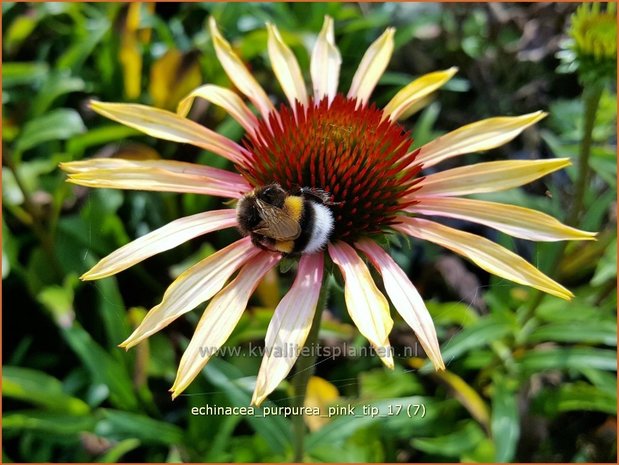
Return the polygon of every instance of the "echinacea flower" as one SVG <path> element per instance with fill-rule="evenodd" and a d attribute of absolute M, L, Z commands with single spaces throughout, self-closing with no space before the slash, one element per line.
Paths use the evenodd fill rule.
<path fill-rule="evenodd" d="M 562 63 L 559 69 L 566 72 L 578 71 L 581 79 L 585 84 L 596 84 L 603 80 L 607 80 L 613 83 L 616 81 L 617 55 L 617 8 L 615 3 L 591 2 L 585 2 L 579 6 L 571 18 L 567 39 L 561 45 L 562 50 L 557 54 Z"/>
<path fill-rule="evenodd" d="M 492 118 L 467 125 L 411 151 L 411 135 L 398 123 L 455 74 L 456 68 L 425 74 L 400 90 L 382 110 L 369 102 L 373 90 L 387 66 L 394 48 L 394 29 L 388 28 L 369 48 L 361 60 L 347 95 L 338 92 L 341 56 L 334 42 L 333 21 L 327 16 L 311 55 L 312 93 L 307 92 L 297 60 L 274 25 L 268 25 L 268 56 L 289 105 L 275 106 L 210 19 L 210 29 L 218 59 L 232 82 L 257 110 L 256 115 L 237 93 L 208 83 L 190 93 L 174 113 L 142 105 L 92 102 L 92 108 L 106 117 L 158 138 L 195 145 L 225 158 L 234 164 L 236 173 L 201 165 L 164 160 L 93 159 L 62 164 L 72 183 L 90 187 L 147 190 L 211 195 L 238 200 L 254 189 L 274 183 L 291 192 L 298 187 L 317 189 L 332 196 L 328 206 L 335 221 L 325 249 L 300 255 L 295 280 L 275 310 L 266 335 L 265 351 L 252 402 L 259 405 L 290 371 L 299 354 L 284 348 L 304 345 L 315 313 L 328 258 L 341 270 L 345 283 L 345 301 L 350 317 L 388 367 L 394 367 L 388 337 L 393 325 L 387 299 L 374 281 L 364 258 L 381 274 L 385 292 L 397 312 L 411 326 L 436 369 L 445 369 L 434 326 L 423 300 L 407 276 L 377 241 L 386 234 L 399 233 L 438 244 L 467 258 L 491 273 L 569 300 L 572 294 L 519 256 L 485 238 L 431 221 L 424 216 L 457 218 L 486 225 L 516 237 L 541 241 L 593 239 L 594 234 L 574 229 L 545 214 L 525 208 L 463 197 L 520 186 L 569 165 L 569 159 L 495 161 L 460 167 L 420 177 L 420 170 L 459 155 L 489 150 L 506 143 L 545 116 L 541 111 L 517 117 Z M 246 236 L 187 269 L 167 289 L 160 304 L 153 308 L 121 347 L 130 348 L 200 304 L 210 300 L 182 358 L 171 393 L 177 397 L 206 365 L 211 354 L 200 348 L 221 348 L 235 327 L 260 281 L 280 260 L 283 254 L 255 246 Z M 180 218 L 137 239 L 104 258 L 81 278 L 88 280 L 104 278 L 200 235 L 237 226 L 237 211 L 229 208 Z M 247 131 L 241 145 L 186 118 L 192 102 L 199 97 L 226 110 Z"/>

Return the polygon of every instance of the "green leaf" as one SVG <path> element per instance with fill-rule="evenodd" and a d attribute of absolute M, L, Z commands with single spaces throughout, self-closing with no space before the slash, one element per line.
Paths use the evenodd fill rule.
<path fill-rule="evenodd" d="M 602 391 L 606 393 L 610 394 L 616 398 L 617 394 L 617 377 L 611 373 L 606 372 L 594 369 L 586 369 L 582 370 L 582 374 L 596 387 Z"/>
<path fill-rule="evenodd" d="M 423 145 L 438 136 L 438 134 L 433 128 L 438 118 L 441 107 L 439 103 L 435 102 L 424 109 L 423 110 L 418 118 L 413 131 L 414 147 L 419 147 Z"/>
<path fill-rule="evenodd" d="M 310 454 L 312 461 L 332 463 L 380 463 L 385 461 L 385 449 L 386 445 L 379 434 L 378 427 L 371 427 L 369 428 L 359 429 L 341 444 L 325 443 L 313 448 Z"/>
<path fill-rule="evenodd" d="M 492 406 L 491 427 L 492 435 L 494 442 L 496 455 L 495 460 L 500 463 L 509 462 L 513 460 L 520 434 L 519 415 L 518 411 L 516 385 L 508 379 L 498 373 L 494 378 L 492 398 Z"/>
<path fill-rule="evenodd" d="M 75 323 L 71 328 L 63 328 L 63 334 L 68 343 L 90 373 L 95 383 L 103 384 L 109 389 L 111 402 L 120 408 L 131 410 L 136 409 L 138 404 L 135 391 L 129 375 L 122 364 L 107 353 L 100 345 L 95 342 L 87 332 Z"/>
<path fill-rule="evenodd" d="M 9 431 L 16 430 L 20 431 L 25 430 L 42 432 L 51 435 L 76 435 L 84 431 L 91 431 L 94 427 L 95 421 L 94 417 L 86 415 L 70 415 L 50 412 L 36 411 L 21 411 L 18 413 L 12 413 L 4 414 L 2 420 L 3 431 Z"/>
<path fill-rule="evenodd" d="M 26 15 L 21 15 L 14 19 L 8 28 L 6 33 L 4 42 L 6 49 L 9 54 L 13 54 L 30 35 L 38 24 L 40 18 L 36 15 L 32 15 L 24 14 Z"/>
<path fill-rule="evenodd" d="M 357 404 L 349 402 L 355 409 L 355 415 L 334 416 L 331 421 L 321 428 L 308 436 L 306 442 L 307 450 L 311 451 L 314 447 L 319 447 L 326 443 L 333 444 L 345 441 L 359 430 L 375 424 L 380 424 L 392 434 L 402 433 L 406 435 L 410 434 L 408 429 L 412 427 L 417 432 L 427 424 L 435 421 L 439 413 L 436 403 L 430 397 L 412 396 Z M 378 408 L 377 414 L 372 415 L 372 407 Z M 367 414 L 363 410 L 364 405 L 368 407 Z M 348 403 L 340 405 L 347 407 Z"/>
<path fill-rule="evenodd" d="M 70 138 L 85 131 L 86 129 L 80 115 L 74 109 L 62 108 L 50 112 L 26 123 L 22 132 L 16 143 L 15 150 L 22 152 L 45 142 L 69 139 Z"/>
<path fill-rule="evenodd" d="M 94 284 L 98 291 L 97 304 L 97 309 L 104 324 L 108 341 L 108 347 L 112 350 L 117 350 L 117 346 L 128 337 L 132 331 L 126 316 L 126 308 L 119 290 L 116 278 L 99 280 Z"/>
<path fill-rule="evenodd" d="M 97 20 L 93 20 L 88 23 L 89 30 L 81 37 L 77 37 L 56 62 L 56 68 L 60 70 L 66 70 L 71 69 L 77 71 L 92 52 L 103 37 L 110 27 L 109 21 L 105 18 L 98 18 Z"/>
<path fill-rule="evenodd" d="M 8 277 L 12 269 L 16 267 L 19 269 L 21 265 L 18 261 L 19 248 L 19 244 L 6 224 L 3 217 L 2 222 L 2 279 Z M 3 176 L 3 182 L 5 180 Z M 4 182 L 3 183 L 4 188 Z"/>
<path fill-rule="evenodd" d="M 486 430 L 489 429 L 489 409 L 484 400 L 476 390 L 467 383 L 463 378 L 447 370 L 438 371 L 432 375 L 439 379 L 449 387 L 453 392 L 453 394 L 460 404 L 468 410 L 472 417 L 476 419 Z"/>
<path fill-rule="evenodd" d="M 3 89 L 9 88 L 18 85 L 35 83 L 46 77 L 49 68 L 47 63 L 39 62 L 10 62 L 2 64 L 2 83 Z"/>
<path fill-rule="evenodd" d="M 473 451 L 463 454 L 460 458 L 461 463 L 494 463 L 496 459 L 495 458 L 495 449 L 494 444 L 491 440 L 486 438 L 480 441 L 477 447 Z"/>
<path fill-rule="evenodd" d="M 594 157 L 589 160 L 589 164 L 592 169 L 615 191 L 617 187 L 617 163 L 615 158 L 610 158 Z"/>
<path fill-rule="evenodd" d="M 114 463 L 119 462 L 123 455 L 133 450 L 141 445 L 140 440 L 131 438 L 121 441 L 113 446 L 97 459 L 97 462 L 102 463 Z"/>
<path fill-rule="evenodd" d="M 44 159 L 39 159 L 26 162 L 21 162 L 17 167 L 17 172 L 23 187 L 25 191 L 31 193 L 40 189 L 43 175 L 50 173 L 56 169 L 56 162 L 51 157 Z M 21 205 L 24 201 L 23 193 L 15 178 L 14 173 L 7 168 L 3 168 L 3 200 L 12 205 Z M 5 181 L 7 185 L 4 185 Z"/>
<path fill-rule="evenodd" d="M 72 154 L 76 158 L 80 158 L 85 151 L 90 147 L 121 140 L 127 139 L 140 134 L 140 132 L 132 128 L 126 126 L 114 124 L 115 125 L 105 125 L 95 128 L 84 133 L 76 135 L 69 140 L 67 144 L 67 151 Z"/>
<path fill-rule="evenodd" d="M 548 341 L 599 344 L 603 344 L 613 346 L 617 346 L 617 327 L 613 322 L 607 321 L 581 321 L 576 325 L 572 322 L 566 322 L 552 323 L 541 326 L 532 331 L 527 338 L 528 342 L 534 343 Z"/>
<path fill-rule="evenodd" d="M 475 310 L 469 305 L 459 302 L 444 302 L 428 301 L 426 304 L 434 322 L 438 325 L 456 325 L 464 327 L 468 326 L 478 320 L 479 317 Z"/>
<path fill-rule="evenodd" d="M 471 349 L 484 346 L 503 337 L 508 334 L 512 328 L 507 322 L 501 321 L 491 317 L 485 317 L 470 325 L 454 336 L 445 346 L 442 351 L 444 360 L 448 364 L 452 361 Z M 421 371 L 426 372 L 433 367 L 425 366 Z"/>
<path fill-rule="evenodd" d="M 203 372 L 206 378 L 213 384 L 224 391 L 233 406 L 246 407 L 250 405 L 251 399 L 251 393 L 239 382 L 242 375 L 237 368 L 219 358 L 215 358 L 209 362 Z M 289 421 L 280 416 L 269 416 L 261 417 L 257 408 L 255 416 L 249 416 L 246 418 L 254 430 L 264 438 L 274 452 L 279 453 L 283 453 L 291 446 L 291 429 Z"/>
<path fill-rule="evenodd" d="M 458 457 L 467 452 L 474 450 L 485 437 L 485 435 L 481 427 L 475 421 L 467 421 L 459 425 L 454 432 L 445 435 L 429 438 L 417 438 L 412 440 L 413 447 L 421 451 L 431 454 L 449 457 Z"/>
<path fill-rule="evenodd" d="M 2 372 L 3 378 L 2 394 L 4 396 L 25 401 L 54 411 L 63 412 L 74 415 L 79 415 L 88 413 L 90 409 L 88 405 L 80 399 L 74 397 L 64 392 L 62 383 L 58 379 L 39 371 L 31 369 L 11 366 L 3 366 Z"/>
<path fill-rule="evenodd" d="M 382 368 L 363 372 L 359 376 L 359 397 L 369 399 L 392 398 L 422 393 L 423 388 L 415 375 L 396 365 L 395 370 L 386 370 Z"/>
<path fill-rule="evenodd" d="M 44 287 L 37 295 L 37 299 L 50 313 L 58 325 L 62 327 L 67 327 L 71 325 L 75 317 L 73 304 L 74 300 L 74 291 L 79 282 L 78 277 L 74 274 L 68 274 L 65 278 L 62 286 L 53 285 Z"/>
<path fill-rule="evenodd" d="M 617 240 L 616 236 L 611 243 L 607 247 L 602 257 L 599 261 L 593 277 L 590 283 L 594 286 L 598 286 L 603 284 L 607 281 L 616 278 L 617 274 Z"/>
<path fill-rule="evenodd" d="M 54 73 L 46 80 L 44 84 L 38 92 L 32 104 L 31 110 L 31 114 L 36 117 L 45 113 L 56 99 L 61 96 L 70 93 L 84 90 L 85 86 L 85 82 L 81 78 L 71 76 L 67 73 Z"/>
<path fill-rule="evenodd" d="M 156 443 L 162 444 L 177 445 L 182 443 L 183 439 L 183 430 L 177 426 L 167 422 L 159 421 L 143 415 L 110 409 L 100 409 L 103 417 L 96 425 L 95 432 L 100 435 L 117 439 L 136 438 L 142 442 L 151 444 Z"/>
<path fill-rule="evenodd" d="M 547 416 L 554 416 L 562 412 L 573 411 L 598 411 L 611 415 L 615 415 L 617 411 L 617 398 L 616 393 L 611 393 L 605 392 L 592 385 L 580 382 L 562 385 L 556 388 L 545 388 L 534 401 L 534 407 Z"/>
<path fill-rule="evenodd" d="M 603 316 L 599 308 L 594 307 L 586 301 L 577 296 L 572 302 L 567 303 L 558 299 L 547 299 L 537 308 L 536 315 L 539 319 L 550 322 L 569 322 L 580 325 L 580 323 L 588 321 L 599 321 Z"/>
<path fill-rule="evenodd" d="M 536 372 L 553 369 L 572 369 L 579 370 L 595 368 L 601 370 L 616 371 L 616 352 L 613 350 L 574 347 L 570 348 L 565 348 L 543 349 L 535 349 L 527 352 L 519 359 L 515 360 L 525 372 Z"/>

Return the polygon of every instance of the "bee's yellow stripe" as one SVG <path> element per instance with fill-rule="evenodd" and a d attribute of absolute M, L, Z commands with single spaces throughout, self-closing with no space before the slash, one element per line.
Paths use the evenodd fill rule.
<path fill-rule="evenodd" d="M 284 253 L 290 253 L 293 251 L 294 247 L 294 241 L 276 241 L 274 245 L 274 248 L 278 251 Z"/>
<path fill-rule="evenodd" d="M 303 211 L 304 199 L 299 196 L 287 196 L 284 202 L 284 207 L 288 213 L 291 218 L 296 222 L 300 222 Z"/>

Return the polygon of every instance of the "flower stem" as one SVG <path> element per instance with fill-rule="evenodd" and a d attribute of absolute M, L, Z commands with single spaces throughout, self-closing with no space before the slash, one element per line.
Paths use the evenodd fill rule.
<path fill-rule="evenodd" d="M 593 138 L 593 132 L 597 112 L 604 87 L 602 83 L 595 83 L 585 89 L 583 93 L 584 119 L 583 132 L 583 136 L 580 144 L 578 158 L 578 177 L 576 181 L 574 193 L 572 200 L 571 207 L 566 220 L 566 224 L 577 227 L 582 211 L 587 186 L 589 181 L 590 173 L 589 162 Z M 566 243 L 562 242 L 552 251 L 555 252 L 551 255 L 549 271 L 551 275 L 554 275 L 562 257 L 566 247 Z M 546 294 L 542 292 L 538 292 L 531 303 L 524 317 L 523 322 L 527 321 L 531 317 L 542 302 Z"/>
<path fill-rule="evenodd" d="M 589 161 L 593 139 L 593 133 L 596 116 L 604 86 L 600 83 L 594 83 L 583 92 L 584 114 L 583 138 L 580 145 L 578 164 L 578 176 L 571 210 L 567 220 L 568 225 L 576 226 L 580 217 L 584 201 L 584 198 L 590 174 Z"/>
<path fill-rule="evenodd" d="M 48 230 L 45 226 L 45 219 L 42 211 L 33 200 L 30 192 L 23 181 L 11 151 L 3 147 L 4 161 L 9 170 L 12 174 L 16 184 L 23 197 L 23 215 L 16 215 L 25 225 L 29 227 L 41 243 L 43 252 L 47 255 L 52 270 L 60 281 L 64 275 L 62 267 L 55 252 L 53 230 Z"/>
<path fill-rule="evenodd" d="M 304 407 L 308 383 L 314 372 L 314 368 L 316 360 L 316 347 L 318 340 L 321 319 L 322 313 L 326 305 L 328 298 L 330 277 L 329 273 L 325 273 L 323 280 L 319 297 L 311 328 L 305 344 L 309 349 L 309 354 L 306 355 L 302 353 L 299 357 L 296 364 L 296 370 L 292 380 L 294 390 L 293 407 Z M 303 462 L 304 454 L 304 448 L 306 429 L 303 415 L 297 415 L 292 417 L 294 455 L 293 462 L 298 463 Z"/>

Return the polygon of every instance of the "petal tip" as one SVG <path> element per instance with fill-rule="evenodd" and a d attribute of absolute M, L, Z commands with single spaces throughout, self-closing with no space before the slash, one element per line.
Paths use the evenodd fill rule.
<path fill-rule="evenodd" d="M 132 340 L 132 338 L 130 337 L 123 342 L 117 345 L 119 346 L 117 347 L 125 349 L 127 351 L 136 345 L 139 341 Z"/>
<path fill-rule="evenodd" d="M 268 396 L 264 395 L 262 395 L 258 396 L 254 391 L 254 393 L 251 400 L 250 405 L 256 407 L 260 407 L 260 406 L 266 398 Z"/>
<path fill-rule="evenodd" d="M 129 350 L 131 346 L 128 344 L 128 340 L 125 341 L 117 345 L 117 347 L 124 349 L 126 351 L 128 351 Z"/>

